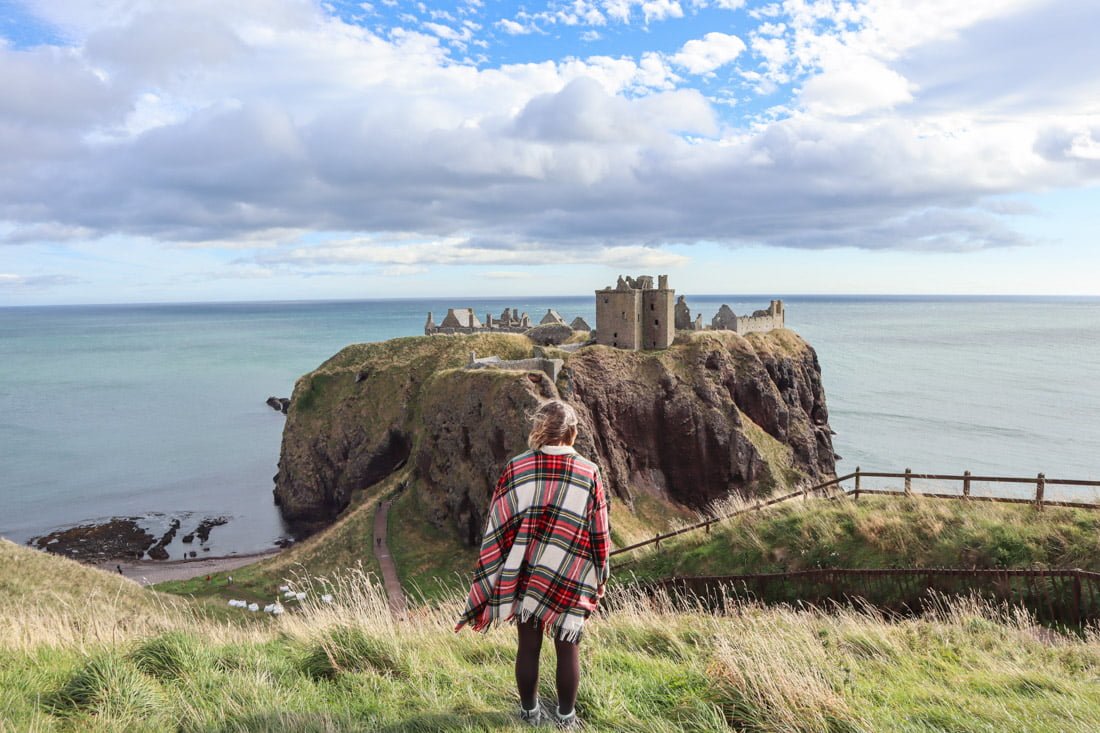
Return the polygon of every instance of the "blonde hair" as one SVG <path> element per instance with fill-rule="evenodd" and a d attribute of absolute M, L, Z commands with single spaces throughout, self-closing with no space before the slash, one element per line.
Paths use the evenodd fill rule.
<path fill-rule="evenodd" d="M 532 427 L 528 439 L 528 445 L 533 450 L 538 450 L 546 445 L 563 444 L 569 444 L 576 438 L 578 422 L 578 418 L 574 408 L 561 400 L 554 399 L 543 403 L 537 408 L 531 417 Z"/>

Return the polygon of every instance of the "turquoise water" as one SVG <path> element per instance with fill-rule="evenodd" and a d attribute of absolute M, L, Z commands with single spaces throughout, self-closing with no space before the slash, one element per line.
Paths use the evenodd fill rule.
<path fill-rule="evenodd" d="M 268 396 L 289 396 L 295 380 L 347 344 L 420 333 L 428 310 L 439 320 L 448 305 L 472 306 L 480 314 L 515 306 L 537 318 L 552 306 L 570 321 L 576 314 L 594 322 L 593 298 L 542 298 L 451 302 L 425 300 L 24 308 L 0 308 L 0 534 L 18 542 L 59 526 L 110 516 L 161 513 L 151 524 L 177 515 L 195 523 L 205 515 L 229 515 L 234 521 L 211 534 L 211 547 L 217 554 L 265 549 L 285 532 L 270 497 L 284 418 L 263 403 Z M 841 471 L 912 468 L 921 472 L 981 472 L 1100 479 L 1100 299 L 799 298 L 786 297 L 788 324 L 815 346 L 821 361 Z M 689 296 L 689 303 L 708 319 L 723 301 L 740 313 L 767 306 L 768 297 Z"/>

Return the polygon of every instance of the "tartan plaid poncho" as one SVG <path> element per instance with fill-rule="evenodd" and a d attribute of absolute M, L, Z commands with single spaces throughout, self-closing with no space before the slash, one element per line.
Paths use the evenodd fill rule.
<path fill-rule="evenodd" d="M 466 608 L 455 628 L 456 632 L 468 623 L 474 630 L 486 630 L 493 622 L 538 619 L 545 634 L 569 641 L 578 640 L 585 620 L 598 604 L 597 586 L 607 583 L 610 545 L 607 502 L 597 466 L 566 446 L 545 446 L 537 451 L 528 451 L 513 458 L 504 469 L 496 487 Z"/>

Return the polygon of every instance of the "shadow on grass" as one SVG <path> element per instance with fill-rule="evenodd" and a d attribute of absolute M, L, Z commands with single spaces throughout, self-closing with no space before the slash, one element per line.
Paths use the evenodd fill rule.
<path fill-rule="evenodd" d="M 518 729 L 516 717 L 506 713 L 490 713 L 466 714 L 439 712 L 410 717 L 398 723 L 383 725 L 371 720 L 358 720 L 351 717 L 330 715 L 322 713 L 286 713 L 271 712 L 227 721 L 218 726 L 202 730 L 219 733 L 248 733 L 294 731 L 298 733 L 367 733 L 429 733 L 437 731 L 476 733 L 514 729 Z"/>

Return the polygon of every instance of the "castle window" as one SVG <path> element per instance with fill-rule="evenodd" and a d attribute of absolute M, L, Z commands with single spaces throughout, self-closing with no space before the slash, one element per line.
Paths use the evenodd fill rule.
<path fill-rule="evenodd" d="M 654 310 L 655 310 L 655 304 L 651 303 L 651 311 Z"/>
<path fill-rule="evenodd" d="M 613 334 L 613 338 L 617 338 L 617 332 L 616 332 L 614 333 Z"/>
<path fill-rule="evenodd" d="M 606 304 L 609 303 L 609 299 L 605 297 L 604 299 L 604 303 Z"/>
<path fill-rule="evenodd" d="M 655 325 L 659 325 L 659 320 L 655 319 L 654 323 Z"/>

